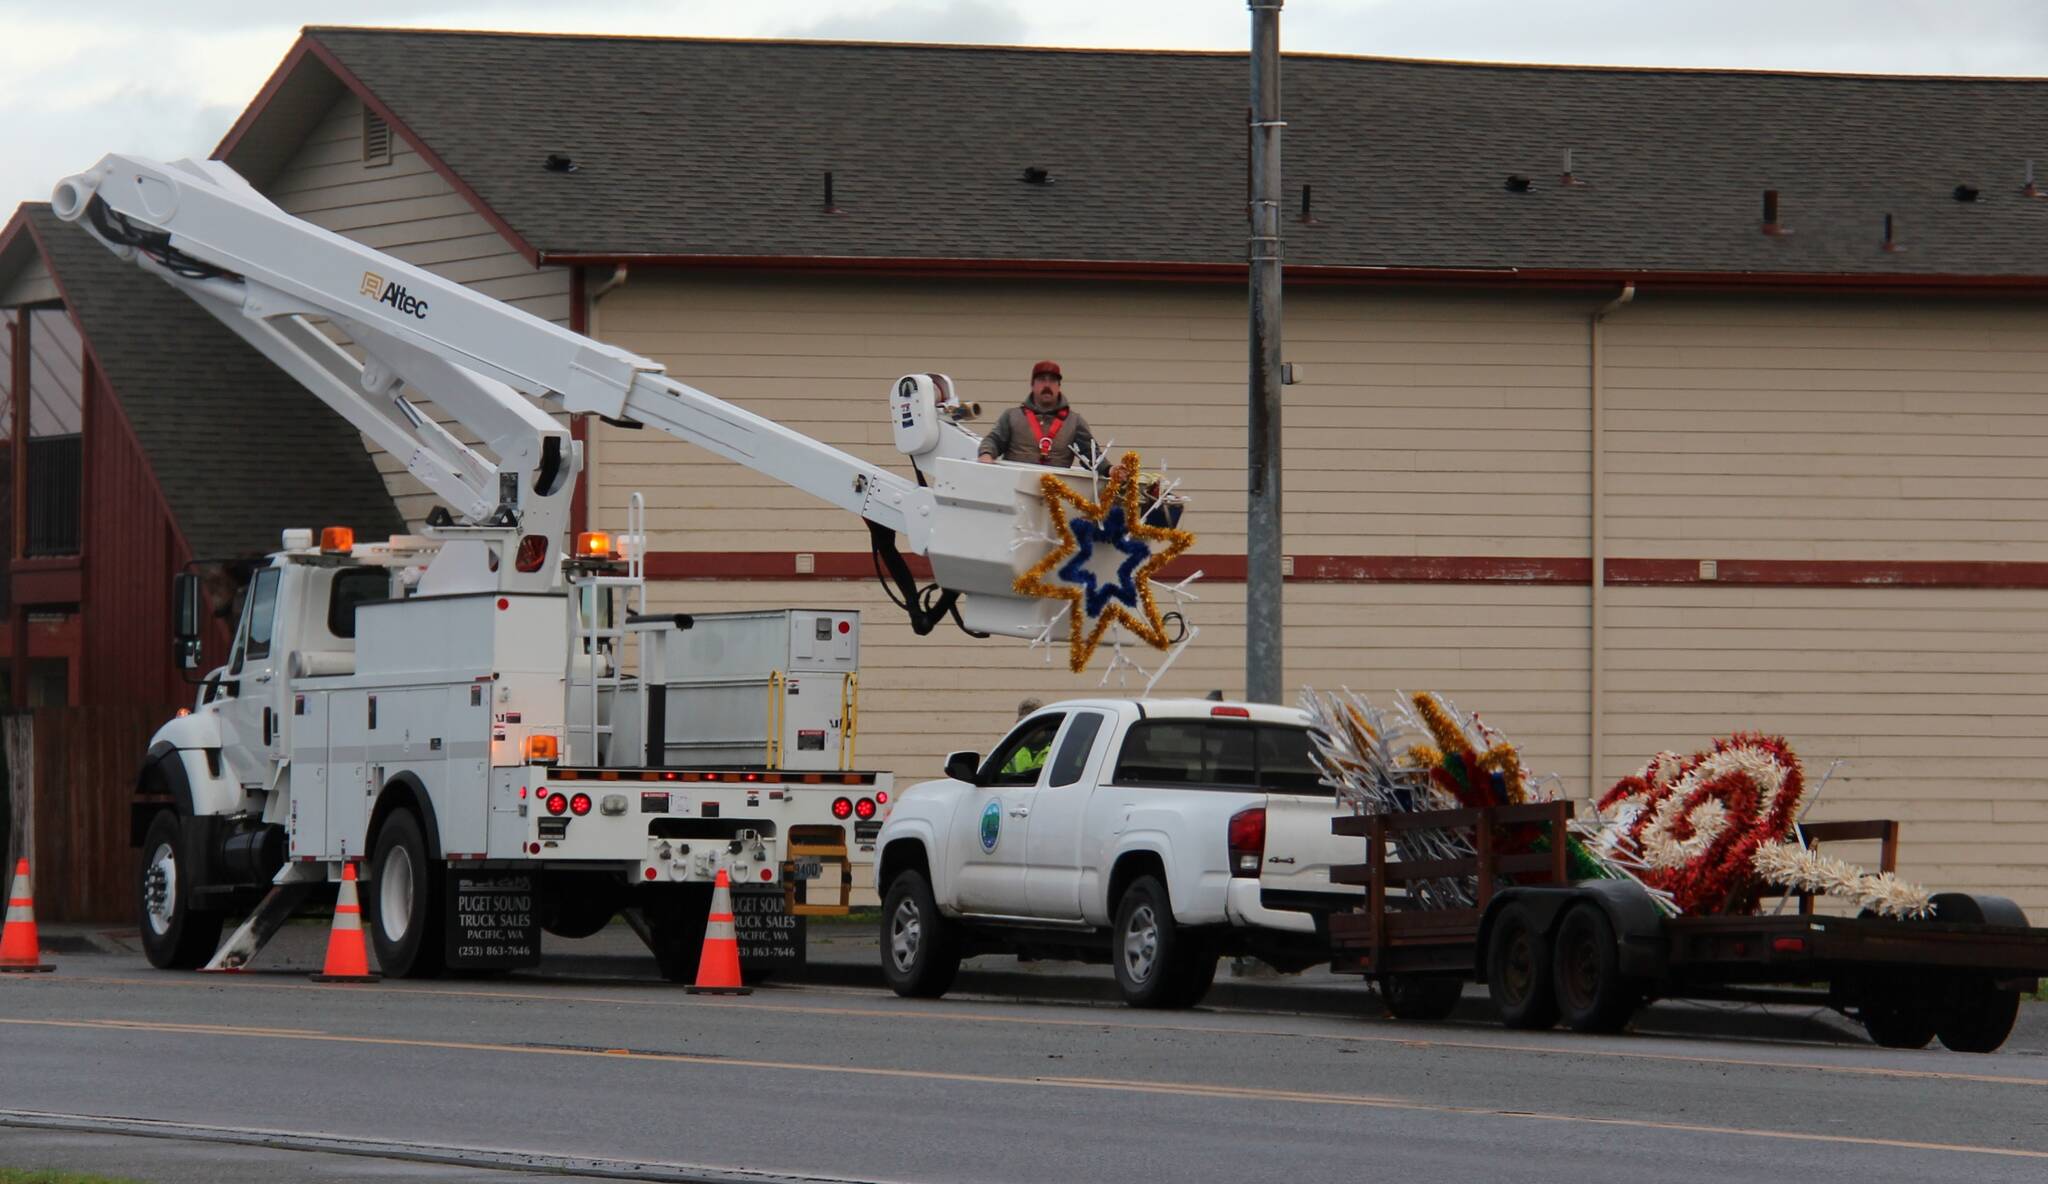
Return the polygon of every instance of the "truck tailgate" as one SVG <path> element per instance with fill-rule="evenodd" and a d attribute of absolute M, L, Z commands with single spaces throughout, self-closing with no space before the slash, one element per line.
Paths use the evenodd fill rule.
<path fill-rule="evenodd" d="M 1342 809 L 1327 792 L 1320 795 L 1270 794 L 1267 798 L 1267 825 L 1264 862 L 1261 871 L 1261 899 L 1267 908 L 1350 909 L 1363 891 L 1361 887 L 1331 884 L 1331 865 L 1361 863 L 1360 839 L 1332 835 L 1330 819 Z"/>

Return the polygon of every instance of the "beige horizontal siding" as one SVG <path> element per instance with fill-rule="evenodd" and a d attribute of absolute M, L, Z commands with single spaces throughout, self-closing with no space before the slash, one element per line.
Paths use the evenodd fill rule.
<path fill-rule="evenodd" d="M 980 429 L 1024 393 L 1030 363 L 1045 356 L 1062 362 L 1069 395 L 1101 440 L 1137 450 L 1185 480 L 1205 549 L 1243 550 L 1245 392 L 1243 293 L 1234 287 L 956 283 L 924 286 L 849 279 L 794 280 L 640 273 L 602 301 L 602 336 L 664 363 L 677 378 L 900 472 L 884 412 L 890 383 L 905 371 L 943 370 L 985 409 Z M 1289 295 L 1288 355 L 1305 369 L 1306 383 L 1287 388 L 1288 545 L 1300 553 L 1586 555 L 1587 345 L 1584 301 L 1448 296 L 1383 297 L 1310 290 Z M 617 514 L 633 489 L 648 495 L 659 549 L 864 549 L 862 526 L 764 478 L 657 436 L 599 428 L 595 510 Z"/>
<path fill-rule="evenodd" d="M 1787 736 L 1815 782 L 1840 760 L 1810 816 L 1818 819 L 1886 817 L 1902 819 L 1901 873 L 1932 888 L 2009 894 L 2038 915 L 2048 907 L 2048 675 L 2048 590 L 1610 588 L 1607 613 L 1604 769 L 1611 779 L 1631 771 L 1658 749 L 1692 752 L 1711 738 L 1738 730 L 1763 730 Z M 1874 850 L 1844 850 L 1846 857 L 1875 860 Z"/>
<path fill-rule="evenodd" d="M 1660 300 L 1653 295 L 1611 317 L 1606 342 L 1607 535 L 1610 554 L 1640 556 L 1951 561 L 2048 560 L 2048 308 L 1983 303 Z"/>
<path fill-rule="evenodd" d="M 394 133 L 390 163 L 367 166 L 362 160 L 362 104 L 353 94 L 343 94 L 265 193 L 287 212 L 561 325 L 570 322 L 570 270 L 532 267 L 430 165 Z M 391 456 L 371 446 L 373 458 L 408 522 L 418 526 L 436 500 Z M 456 426 L 457 437 L 474 444 L 474 435 Z M 427 413 L 444 419 L 431 402 L 421 402 Z"/>

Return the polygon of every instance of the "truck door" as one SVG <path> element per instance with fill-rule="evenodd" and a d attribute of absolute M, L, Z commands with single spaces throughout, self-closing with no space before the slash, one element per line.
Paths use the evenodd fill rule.
<path fill-rule="evenodd" d="M 283 591 L 283 569 L 269 566 L 254 573 L 223 686 L 232 690 L 222 709 L 223 757 L 229 772 L 240 785 L 269 788 L 278 758 L 284 750 L 288 713 L 283 711 L 285 680 L 279 676 L 279 664 L 286 648 L 276 643 Z"/>
<path fill-rule="evenodd" d="M 1013 731 L 984 763 L 979 782 L 954 815 L 951 845 L 957 907 L 964 912 L 1011 916 L 1027 915 L 1026 873 L 1032 795 L 1042 781 L 1054 740 L 1064 720 L 1063 712 L 1031 717 Z"/>
<path fill-rule="evenodd" d="M 1072 715 L 1057 742 L 1043 784 L 1031 793 L 1027 843 L 1026 892 L 1028 915 L 1069 921 L 1081 917 L 1081 886 L 1083 869 L 1100 866 L 1100 837 L 1091 836 L 1085 824 L 1099 777 L 1107 776 L 1106 760 L 1099 752 L 1108 716 L 1100 711 L 1078 711 Z"/>

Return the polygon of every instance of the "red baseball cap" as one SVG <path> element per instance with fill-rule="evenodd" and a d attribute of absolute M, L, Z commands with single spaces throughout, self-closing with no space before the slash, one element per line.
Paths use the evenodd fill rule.
<path fill-rule="evenodd" d="M 1043 360 L 1036 363 L 1032 371 L 1032 377 L 1035 378 L 1042 374 L 1049 374 L 1056 378 L 1064 378 L 1061 369 L 1057 362 L 1049 360 Z"/>

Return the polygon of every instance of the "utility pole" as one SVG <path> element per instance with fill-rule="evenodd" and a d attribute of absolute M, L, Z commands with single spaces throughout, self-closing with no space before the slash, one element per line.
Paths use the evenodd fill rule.
<path fill-rule="evenodd" d="M 1281 448 L 1282 333 L 1281 148 L 1279 21 L 1283 0 L 1248 0 L 1251 22 L 1249 142 L 1249 374 L 1246 657 L 1246 696 L 1251 701 L 1281 703 L 1284 685 Z"/>

